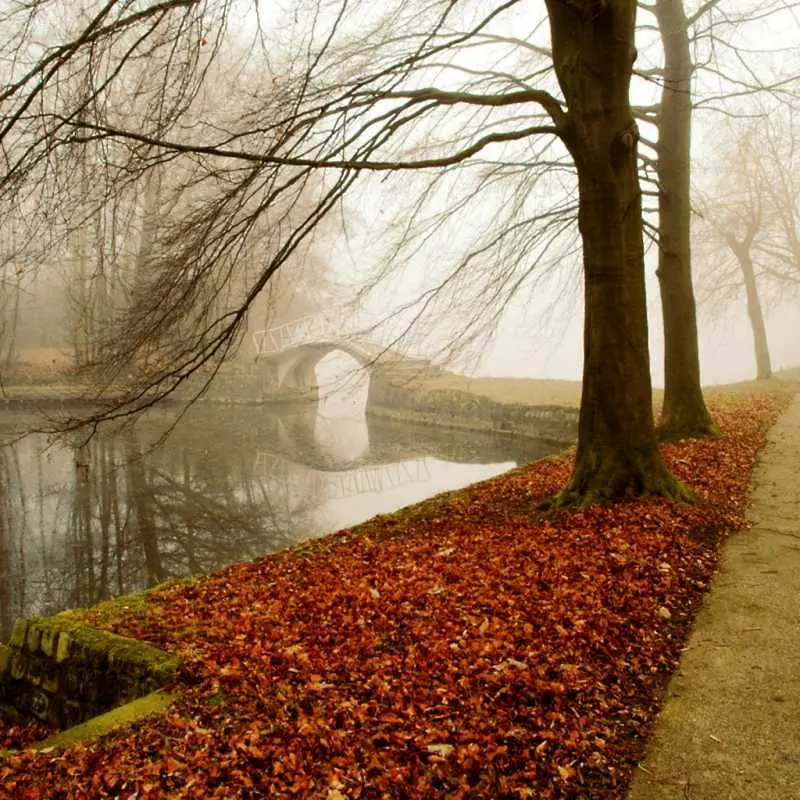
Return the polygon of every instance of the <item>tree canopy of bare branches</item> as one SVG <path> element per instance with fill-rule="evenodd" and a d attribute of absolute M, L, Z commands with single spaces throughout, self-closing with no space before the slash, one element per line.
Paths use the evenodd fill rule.
<path fill-rule="evenodd" d="M 9 29 L 0 106 L 0 141 L 4 163 L 0 199 L 31 203 L 39 214 L 53 219 L 81 265 L 90 246 L 86 226 L 104 226 L 114 203 L 137 234 L 125 240 L 133 266 L 123 295 L 93 329 L 91 361 L 119 397 L 103 416 L 127 416 L 183 386 L 195 375 L 211 377 L 244 332 L 248 312 L 276 272 L 289 264 L 344 201 L 379 181 L 390 192 L 409 195 L 422 185 L 411 206 L 426 212 L 399 226 L 398 246 L 412 252 L 443 231 L 455 234 L 439 287 L 470 288 L 475 299 L 498 285 L 497 301 L 510 295 L 570 233 L 566 221 L 578 218 L 586 289 L 584 388 L 578 461 L 567 495 L 581 499 L 630 493 L 678 491 L 660 463 L 653 430 L 644 290 L 641 195 L 637 171 L 638 130 L 628 101 L 633 68 L 636 4 L 630 0 L 604 3 L 547 1 L 546 25 L 523 0 L 486 3 L 437 0 L 419 3 L 299 2 L 288 12 L 233 1 L 89 2 L 79 8 L 52 0 L 11 7 L 1 23 Z M 549 184 L 578 190 L 578 198 L 548 211 L 538 191 Z M 497 208 L 485 225 L 476 197 Z"/>
<path fill-rule="evenodd" d="M 716 309 L 721 309 L 744 294 L 748 317 L 753 335 L 757 378 L 771 377 L 772 369 L 765 323 L 765 307 L 787 297 L 800 296 L 800 237 L 797 170 L 800 166 L 794 134 L 795 113 L 791 108 L 779 107 L 744 124 L 728 125 L 718 138 L 716 157 L 698 180 L 695 234 L 702 257 L 699 272 L 701 299 Z"/>

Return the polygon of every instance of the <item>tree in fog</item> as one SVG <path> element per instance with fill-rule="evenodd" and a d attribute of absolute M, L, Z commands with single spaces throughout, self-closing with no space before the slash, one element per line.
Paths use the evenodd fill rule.
<path fill-rule="evenodd" d="M 756 239 L 754 249 L 762 277 L 773 293 L 783 296 L 800 295 L 800 145 L 800 116 L 794 107 L 779 107 L 740 132 L 738 147 L 746 152 L 735 163 L 734 172 L 744 184 L 753 186 L 753 196 L 760 196 L 758 203 L 763 210 L 764 234 Z"/>
<path fill-rule="evenodd" d="M 517 146 L 519 179 L 524 186 L 532 154 L 552 155 L 536 142 L 552 142 L 554 159 L 570 156 L 576 172 L 585 287 L 584 375 L 577 462 L 563 499 L 579 501 L 628 494 L 680 492 L 659 458 L 652 416 L 644 283 L 641 196 L 637 171 L 637 131 L 629 104 L 636 12 L 634 0 L 546 2 L 556 82 L 534 59 L 534 40 L 496 41 L 492 30 L 530 21 L 520 0 L 493 5 L 433 3 L 420 10 L 397 5 L 329 4 L 296 8 L 297 24 L 290 18 L 264 20 L 234 86 L 240 110 L 223 125 L 204 120 L 194 105 L 225 39 L 243 35 L 232 23 L 236 4 L 171 1 L 134 7 L 118 1 L 95 7 L 62 45 L 38 52 L 28 11 L 4 22 L 16 22 L 16 65 L 0 98 L 5 167 L 2 188 L 8 194 L 35 180 L 57 199 L 90 146 L 97 151 L 92 173 L 111 186 L 144 180 L 150 171 L 167 164 L 183 200 L 153 238 L 142 285 L 109 324 L 100 357 L 112 378 L 132 364 L 147 365 L 142 378 L 106 416 L 127 415 L 180 387 L 197 372 L 213 373 L 243 333 L 248 310 L 275 273 L 299 250 L 365 174 L 378 173 L 399 193 L 409 186 L 404 174 L 437 173 L 455 165 L 465 173 L 503 159 L 503 145 Z M 255 236 L 264 249 L 261 269 L 237 292 L 231 287 Z M 289 59 L 271 66 L 271 31 L 288 40 Z M 132 113 L 123 100 L 132 74 L 147 76 Z M 477 72 L 466 63 L 476 55 L 484 63 L 506 63 Z M 41 16 L 59 5 L 42 0 L 33 5 Z M 498 236 L 501 244 L 515 233 L 513 221 Z"/>
<path fill-rule="evenodd" d="M 696 208 L 698 217 L 695 233 L 701 255 L 700 284 L 705 301 L 717 312 L 744 297 L 753 338 L 757 378 L 769 378 L 772 372 L 765 320 L 765 301 L 777 301 L 793 294 L 800 297 L 800 183 L 797 178 L 800 160 L 794 129 L 794 113 L 778 110 L 749 122 L 727 127 L 727 136 L 717 136 L 715 157 L 702 177 Z"/>
<path fill-rule="evenodd" d="M 658 104 L 643 116 L 657 125 L 657 142 L 653 143 L 655 181 L 658 200 L 658 222 L 655 236 L 658 248 L 658 269 L 664 336 L 664 370 L 665 384 L 661 429 L 668 436 L 704 435 L 713 432 L 713 425 L 702 395 L 695 302 L 691 273 L 690 230 L 690 186 L 693 59 L 691 53 L 692 25 L 713 7 L 714 3 L 703 6 L 691 17 L 686 16 L 683 0 L 656 0 L 653 4 L 644 6 L 654 18 L 662 46 L 663 64 L 652 73 L 661 81 L 661 95 Z"/>
<path fill-rule="evenodd" d="M 639 119 L 657 130 L 657 141 L 650 142 L 643 158 L 647 176 L 646 188 L 658 196 L 658 220 L 653 236 L 658 246 L 658 271 L 664 330 L 665 366 L 665 387 L 661 431 L 664 436 L 675 437 L 713 434 L 715 430 L 701 392 L 696 313 L 692 279 L 691 225 L 691 136 L 693 118 L 698 111 L 719 112 L 716 122 L 731 112 L 727 99 L 758 95 L 787 96 L 792 90 L 792 72 L 778 77 L 768 58 L 771 45 L 763 43 L 763 25 L 781 24 L 781 15 L 794 4 L 779 0 L 740 3 L 733 9 L 718 0 L 656 0 L 652 3 L 642 3 L 642 30 L 647 30 L 651 20 L 659 41 L 659 58 L 641 73 L 661 86 L 658 103 L 638 110 Z M 746 64 L 739 54 L 739 47 L 752 48 L 747 36 L 761 41 L 761 64 L 751 54 Z"/>
<path fill-rule="evenodd" d="M 24 219 L 15 208 L 7 208 L 0 210 L 4 224 L 0 230 L 0 384 L 6 381 L 9 372 L 15 365 L 17 358 L 17 341 L 19 332 L 20 310 L 25 290 L 30 286 L 30 273 L 25 263 L 26 247 L 26 233 Z"/>

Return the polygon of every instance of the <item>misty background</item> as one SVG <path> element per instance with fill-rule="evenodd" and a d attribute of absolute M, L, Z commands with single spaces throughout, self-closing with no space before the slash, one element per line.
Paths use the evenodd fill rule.
<path fill-rule="evenodd" d="M 483 292 L 468 270 L 463 281 L 447 281 L 460 257 L 471 254 L 514 196 L 501 180 L 486 189 L 480 174 L 527 145 L 490 145 L 468 175 L 457 171 L 433 187 L 426 176 L 406 176 L 403 194 L 382 175 L 365 178 L 273 278 L 252 308 L 237 356 L 247 359 L 256 354 L 251 333 L 312 314 L 330 314 L 341 335 L 351 330 L 466 375 L 580 380 L 582 365 L 582 310 L 580 257 L 575 224 L 567 224 L 550 241 L 535 237 L 530 255 L 492 250 L 468 269 L 483 269 L 489 284 L 505 285 L 484 307 Z M 206 188 L 181 171 L 117 188 L 95 182 L 90 147 L 81 158 L 64 166 L 73 172 L 68 188 L 74 211 L 51 205 L 52 175 L 43 173 L 39 194 L 28 186 L 5 215 L 0 232 L 2 342 L 0 372 L 6 384 L 16 364 L 31 362 L 37 367 L 89 363 L 95 356 L 91 340 L 102 339 L 133 294 L 149 250 L 169 241 L 168 217 L 186 203 L 201 201 Z M 735 174 L 747 171 L 737 144 L 757 120 L 780 121 L 785 152 L 773 157 L 773 177 L 788 182 L 786 198 L 800 194 L 792 144 L 797 84 L 796 15 L 792 7 L 756 14 L 759 4 L 743 0 L 728 4 L 729 29 L 712 65 L 703 25 L 695 26 L 696 95 L 692 147 L 695 193 L 705 198 L 707 208 L 723 207 L 738 191 Z M 280 90 L 282 61 L 291 66 L 293 53 L 308 42 L 309 33 L 296 23 L 297 10 L 292 3 L 261 3 L 259 17 L 243 7 L 229 19 L 202 87 L 188 105 L 188 117 L 204 127 L 225 126 L 259 90 Z M 756 366 L 743 282 L 733 273 L 719 274 L 727 245 L 712 235 L 706 217 L 694 216 L 694 282 L 698 299 L 702 380 L 707 385 L 746 380 L 755 376 Z M 797 366 L 800 331 L 798 267 L 775 273 L 776 256 L 764 248 L 754 257 L 773 369 Z M 575 186 L 562 145 L 550 141 L 537 155 L 555 166 L 533 184 L 525 203 L 531 217 L 562 207 L 567 220 Z M 637 66 L 643 74 L 634 79 L 632 100 L 644 108 L 656 102 L 661 84 L 644 73 L 661 63 L 659 38 L 641 11 Z M 651 241 L 647 261 L 651 366 L 654 386 L 663 386 L 663 349 L 654 246 Z M 252 235 L 237 257 L 237 275 L 222 293 L 233 303 L 270 252 L 268 225 L 262 234 Z M 489 42 L 454 59 L 471 70 L 511 70 L 522 56 Z M 533 3 L 503 18 L 491 31 L 495 37 L 509 37 L 524 24 L 528 42 L 547 47 L 546 25 L 531 24 Z M 458 200 L 459 213 L 418 238 L 403 239 L 406 221 L 419 218 L 424 226 Z M 71 20 L 57 13 L 38 17 L 42 41 L 67 31 Z M 428 133 L 443 141 L 460 127 L 455 113 Z M 461 77 L 452 64 L 437 77 L 442 86 Z M 147 108 L 153 100 L 143 89 L 132 106 Z M 269 53 L 266 81 L 255 54 Z M 768 239 L 776 235 L 768 220 L 759 236 Z M 641 123 L 645 156 L 649 133 L 646 121 Z M 437 284 L 449 284 L 433 299 L 430 293 Z M 731 229 L 740 231 L 744 223 L 734 215 Z M 339 358 L 343 371 L 354 363 Z M 701 4 L 686 3 L 688 13 Z"/>

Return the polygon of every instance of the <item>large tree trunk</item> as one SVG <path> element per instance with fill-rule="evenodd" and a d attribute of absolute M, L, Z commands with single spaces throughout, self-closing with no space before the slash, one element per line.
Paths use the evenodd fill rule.
<path fill-rule="evenodd" d="M 634 57 L 635 0 L 610 0 L 605 5 L 547 0 L 556 73 L 566 100 L 569 115 L 564 139 L 575 161 L 579 185 L 579 225 L 583 243 L 585 294 L 584 366 L 577 455 L 574 471 L 559 501 L 583 503 L 629 495 L 658 494 L 680 495 L 683 491 L 663 466 L 657 444 L 652 413 L 652 394 L 649 362 L 642 232 L 641 194 L 638 180 L 636 146 L 638 134 L 629 103 L 629 85 Z"/>
<path fill-rule="evenodd" d="M 747 310 L 753 336 L 757 371 L 757 378 L 762 379 L 770 378 L 772 375 L 771 362 L 763 313 L 757 286 L 754 267 L 749 249 L 746 245 L 731 246 L 742 272 L 746 292 Z"/>
<path fill-rule="evenodd" d="M 687 23 L 681 0 L 656 0 L 653 10 L 657 19 L 665 55 L 664 73 L 659 124 L 657 171 L 659 186 L 659 262 L 657 274 L 659 279 L 663 319 L 665 355 L 665 389 L 660 434 L 669 438 L 712 435 L 716 432 L 701 391 L 696 310 L 691 273 L 690 226 L 690 148 L 692 109 L 691 90 L 692 65 Z"/>

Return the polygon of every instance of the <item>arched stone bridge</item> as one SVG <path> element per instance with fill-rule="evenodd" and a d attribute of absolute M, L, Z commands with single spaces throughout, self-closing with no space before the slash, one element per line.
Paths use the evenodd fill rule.
<path fill-rule="evenodd" d="M 295 440 L 308 440 L 320 400 L 315 367 L 325 355 L 335 351 L 347 353 L 370 374 L 365 412 L 433 425 L 496 432 L 570 444 L 577 434 L 578 409 L 564 406 L 535 406 L 498 402 L 480 394 L 454 388 L 446 375 L 428 359 L 411 356 L 368 341 L 362 335 L 330 334 L 334 324 L 327 318 L 315 315 L 254 333 L 253 340 L 256 357 L 254 362 L 241 361 L 221 370 L 207 396 L 210 400 L 238 404 L 287 402 L 299 413 L 302 405 L 307 406 L 291 426 L 306 429 Z M 425 381 L 413 380 L 423 376 L 432 378 Z"/>
<path fill-rule="evenodd" d="M 329 314 L 307 316 L 272 328 L 254 332 L 252 338 L 261 374 L 261 392 L 263 396 L 296 393 L 315 394 L 317 389 L 316 366 L 326 355 L 339 351 L 350 356 L 363 368 L 368 370 L 371 378 L 380 376 L 393 382 L 421 374 L 442 371 L 428 359 L 408 355 L 368 340 L 363 335 L 342 333 L 342 320 L 334 318 Z"/>

